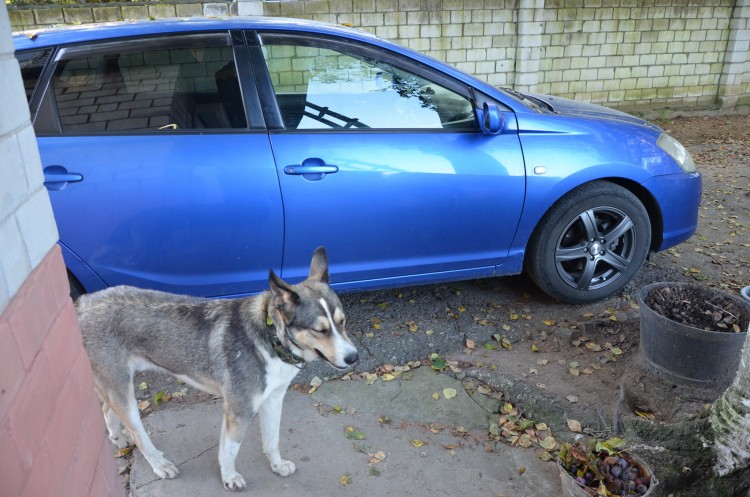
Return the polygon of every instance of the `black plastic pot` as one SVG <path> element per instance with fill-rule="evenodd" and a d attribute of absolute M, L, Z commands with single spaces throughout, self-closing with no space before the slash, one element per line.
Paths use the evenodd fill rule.
<path fill-rule="evenodd" d="M 748 332 L 725 332 L 707 331 L 673 321 L 654 311 L 644 302 L 651 291 L 667 286 L 673 287 L 688 284 L 682 283 L 655 283 L 643 287 L 637 295 L 640 308 L 640 351 L 646 366 L 651 372 L 669 381 L 701 387 L 727 387 L 735 377 L 739 364 L 741 352 Z M 714 290 L 707 289 L 735 300 L 750 313 L 750 303 L 738 297 Z"/>

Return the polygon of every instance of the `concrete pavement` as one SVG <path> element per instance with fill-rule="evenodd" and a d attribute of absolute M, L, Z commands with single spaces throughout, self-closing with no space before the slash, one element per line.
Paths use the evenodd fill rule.
<path fill-rule="evenodd" d="M 290 496 L 466 496 L 545 497 L 562 494 L 556 463 L 540 461 L 534 450 L 498 444 L 488 453 L 482 438 L 487 433 L 489 415 L 497 409 L 497 401 L 477 394 L 472 399 L 456 379 L 422 367 L 386 383 L 380 379 L 370 386 L 364 381 L 327 381 L 312 396 L 291 390 L 285 398 L 281 432 L 281 454 L 296 463 L 297 471 L 285 479 L 272 473 L 262 452 L 257 420 L 242 446 L 237 461 L 237 468 L 247 481 L 246 495 L 283 497 Z M 221 400 L 188 407 L 158 411 L 146 417 L 144 423 L 156 446 L 179 467 L 180 474 L 175 480 L 159 480 L 137 450 L 131 474 L 131 492 L 134 497 L 207 497 L 228 495 L 221 482 L 217 456 L 221 417 Z M 346 436 L 349 427 L 365 436 L 361 441 Z M 441 394 L 446 387 L 456 389 L 456 397 L 447 399 Z M 439 423 L 442 429 L 430 430 L 429 423 Z"/>

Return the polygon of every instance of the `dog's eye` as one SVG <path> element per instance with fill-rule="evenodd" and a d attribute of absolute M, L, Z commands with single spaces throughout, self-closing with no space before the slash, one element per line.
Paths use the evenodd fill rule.
<path fill-rule="evenodd" d="M 312 328 L 312 331 L 319 334 L 326 334 L 328 330 L 325 328 Z"/>

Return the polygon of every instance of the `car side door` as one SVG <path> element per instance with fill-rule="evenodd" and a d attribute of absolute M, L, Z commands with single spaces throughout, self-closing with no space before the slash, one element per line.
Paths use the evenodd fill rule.
<path fill-rule="evenodd" d="M 483 134 L 476 120 L 473 89 L 409 59 L 365 44 L 314 35 L 260 33 L 260 51 L 268 71 L 264 74 L 258 70 L 260 94 L 273 99 L 265 108 L 285 208 L 284 277 L 294 280 L 304 278 L 309 251 L 317 245 L 326 245 L 331 255 L 331 280 L 339 286 L 375 287 L 390 284 L 490 276 L 506 256 L 523 206 L 525 170 L 513 114 L 507 111 L 506 127 L 496 135 Z"/>
<path fill-rule="evenodd" d="M 269 268 L 281 269 L 283 222 L 279 186 L 244 40 L 232 37 L 229 31 L 178 34 L 64 47 L 56 52 L 47 86 L 39 89 L 32 110 L 45 177 L 66 261 L 89 292 L 107 286 L 126 284 L 204 296 L 234 295 L 265 290 Z"/>

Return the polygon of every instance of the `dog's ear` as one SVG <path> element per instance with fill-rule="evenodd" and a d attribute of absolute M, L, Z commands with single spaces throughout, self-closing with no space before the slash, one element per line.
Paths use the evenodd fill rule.
<path fill-rule="evenodd" d="M 327 284 L 329 283 L 329 276 L 327 252 L 325 248 L 321 246 L 316 249 L 313 254 L 308 279 L 320 281 Z"/>
<path fill-rule="evenodd" d="M 273 270 L 269 270 L 269 287 L 274 297 L 274 305 L 277 310 L 282 313 L 286 320 L 290 322 L 300 302 L 300 297 L 290 286 L 276 275 Z"/>

